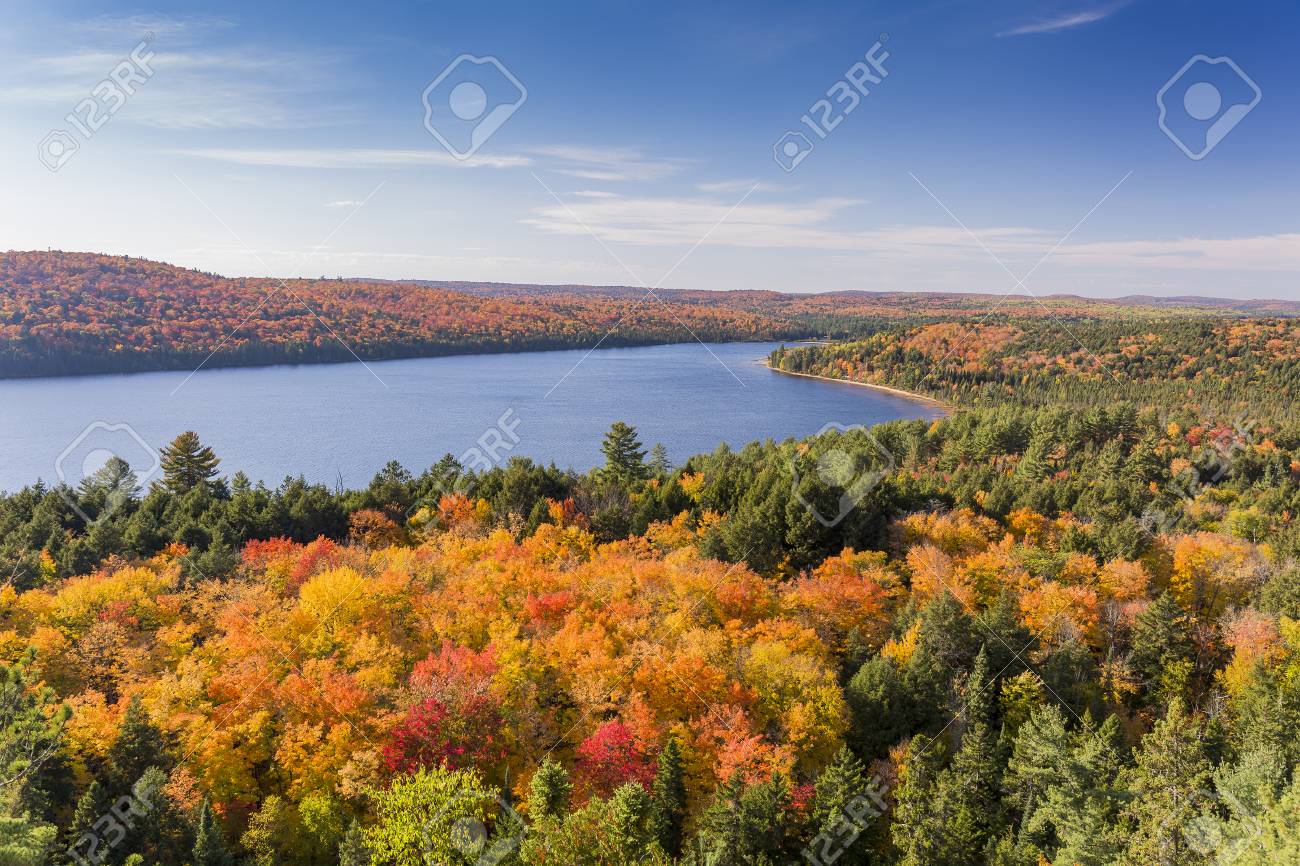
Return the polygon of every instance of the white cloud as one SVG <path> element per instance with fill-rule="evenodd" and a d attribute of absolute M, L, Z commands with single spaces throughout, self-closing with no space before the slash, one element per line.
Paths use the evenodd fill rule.
<path fill-rule="evenodd" d="M 152 77 L 139 87 L 117 116 L 126 122 L 167 129 L 262 129 L 301 128 L 349 122 L 356 116 L 338 97 L 346 87 L 336 53 L 297 51 L 246 44 L 223 44 L 216 31 L 228 25 L 213 18 L 182 19 L 139 17 L 94 19 L 75 28 L 70 47 L 58 53 L 39 53 L 10 58 L 8 78 L 0 88 L 0 104 L 47 105 L 67 111 L 80 101 L 146 38 Z M 26 45 L 49 44 L 28 39 Z"/>
<path fill-rule="evenodd" d="M 327 208 L 360 208 L 364 203 L 363 201 L 353 200 L 340 200 L 326 203 L 324 206 Z"/>
<path fill-rule="evenodd" d="M 504 155 L 492 156 L 476 156 L 466 160 L 458 160 L 445 151 L 434 149 L 423 150 L 403 149 L 353 148 L 247 149 L 216 148 L 176 149 L 169 153 L 248 166 L 324 169 L 363 169 L 444 166 L 506 168 L 526 166 L 533 162 L 529 157 Z"/>
<path fill-rule="evenodd" d="M 1030 227 L 992 226 L 973 228 L 978 240 L 958 225 L 888 225 L 862 230 L 843 228 L 849 209 L 864 202 L 845 198 L 824 198 L 798 203 L 762 203 L 750 200 L 732 209 L 732 203 L 704 197 L 586 199 L 538 208 L 523 223 L 548 233 L 577 236 L 593 231 L 606 242 L 645 246 L 692 246 L 707 236 L 703 245 L 740 248 L 806 250 L 829 254 L 850 254 L 911 263 L 918 268 L 941 262 L 997 266 L 984 247 L 988 247 L 1018 275 L 1049 254 L 1048 265 L 1090 268 L 1112 268 L 1130 271 L 1165 269 L 1266 272 L 1300 270 L 1300 233 L 1231 238 L 1132 239 L 1058 244 L 1058 231 Z"/>
<path fill-rule="evenodd" d="M 689 162 L 684 159 L 647 157 L 637 148 L 607 148 L 566 145 L 549 145 L 526 149 L 551 164 L 552 170 L 569 176 L 602 182 L 647 181 L 659 180 L 681 171 Z"/>
<path fill-rule="evenodd" d="M 748 179 L 740 179 L 697 183 L 696 188 L 702 192 L 715 193 L 735 193 L 762 192 L 771 192 L 781 190 L 779 186 L 750 178 Z"/>
<path fill-rule="evenodd" d="M 1093 23 L 1109 17 L 1120 9 L 1118 5 L 1111 6 L 1062 14 L 1029 22 L 996 34 L 1001 37 L 1049 33 L 1071 29 Z"/>

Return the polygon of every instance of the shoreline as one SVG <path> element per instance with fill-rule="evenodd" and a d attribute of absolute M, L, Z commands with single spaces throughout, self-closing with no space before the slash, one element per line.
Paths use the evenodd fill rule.
<path fill-rule="evenodd" d="M 956 407 L 942 400 L 888 386 L 804 373 L 782 370 L 773 366 L 766 360 L 760 361 L 761 365 L 778 374 L 824 381 L 841 384 L 868 388 L 886 392 L 928 405 L 941 410 L 947 415 L 955 414 Z"/>

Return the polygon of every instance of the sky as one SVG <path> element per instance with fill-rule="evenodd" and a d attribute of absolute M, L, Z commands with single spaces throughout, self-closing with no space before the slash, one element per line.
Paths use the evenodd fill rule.
<path fill-rule="evenodd" d="M 56 249 L 127 254 L 234 276 L 334 276 L 810 292 L 852 289 L 1110 296 L 1140 294 L 1300 299 L 1300 10 L 1294 0 L 1240 3 L 1140 0 L 735 3 L 337 2 L 161 2 L 142 6 L 86 0 L 8 0 L 0 31 L 6 74 L 0 93 L 0 249 Z"/>

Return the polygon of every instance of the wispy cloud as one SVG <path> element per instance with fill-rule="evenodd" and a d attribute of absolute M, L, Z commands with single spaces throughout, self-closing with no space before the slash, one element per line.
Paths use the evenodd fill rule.
<path fill-rule="evenodd" d="M 793 203 L 746 202 L 731 211 L 731 202 L 701 197 L 582 199 L 536 209 L 523 223 L 552 234 L 584 236 L 588 227 L 607 242 L 644 246 L 690 246 L 716 225 L 706 244 L 756 249 L 800 249 L 832 254 L 857 255 L 869 260 L 931 265 L 937 261 L 980 266 L 990 261 L 984 247 L 960 226 L 890 225 L 863 230 L 844 229 L 852 208 L 863 203 L 859 199 L 825 198 Z M 1183 269 L 1226 271 L 1292 271 L 1300 269 L 1300 233 L 1228 238 L 1168 238 L 1066 243 L 1057 248 L 1060 230 L 1018 226 L 973 227 L 980 240 L 1008 262 L 1031 265 L 1053 248 L 1052 265 L 1076 268 L 1114 268 L 1126 270 Z"/>
<path fill-rule="evenodd" d="M 700 191 L 710 193 L 741 193 L 750 191 L 759 192 L 771 192 L 778 191 L 782 187 L 750 178 L 698 183 L 695 187 Z"/>
<path fill-rule="evenodd" d="M 550 164 L 548 168 L 561 174 L 599 182 L 653 181 L 675 174 L 689 164 L 688 160 L 672 158 L 652 158 L 645 155 L 638 149 L 625 147 L 607 148 L 566 145 L 550 145 L 530 148 L 526 150 Z"/>
<path fill-rule="evenodd" d="M 1100 21 L 1109 17 L 1121 8 L 1122 4 L 1113 4 L 1108 6 L 1066 13 L 1035 20 L 998 33 L 998 37 L 1004 37 L 1058 32 L 1075 28 Z"/>
<path fill-rule="evenodd" d="M 147 40 L 154 74 L 120 116 L 126 122 L 167 129 L 290 129 L 349 122 L 357 116 L 339 97 L 345 86 L 336 54 L 225 41 L 228 21 L 207 17 L 185 19 L 144 16 L 93 18 L 74 27 L 72 45 L 54 54 L 40 49 L 10 61 L 11 74 L 0 87 L 0 104 L 48 105 L 66 110 L 84 98 L 139 42 Z M 49 43 L 28 40 L 27 45 L 42 46 Z"/>
<path fill-rule="evenodd" d="M 364 204 L 364 201 L 352 200 L 339 200 L 329 202 L 324 205 L 327 208 L 335 209 L 348 208 L 358 208 Z"/>
<path fill-rule="evenodd" d="M 220 148 L 174 149 L 168 153 L 247 166 L 276 167 L 316 169 L 372 169 L 433 166 L 507 168 L 526 166 L 533 162 L 529 157 L 509 155 L 477 156 L 460 161 L 442 150 L 354 148 L 244 149 Z"/>

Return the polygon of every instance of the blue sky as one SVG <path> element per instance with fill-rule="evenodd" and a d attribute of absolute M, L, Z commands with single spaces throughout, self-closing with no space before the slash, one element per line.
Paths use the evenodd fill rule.
<path fill-rule="evenodd" d="M 122 3 L 10 0 L 0 31 L 8 74 L 0 95 L 1 248 L 92 250 L 148 257 L 232 275 L 331 275 L 802 291 L 842 289 L 1300 297 L 1300 111 L 1300 12 L 1294 2 L 948 2 L 679 4 L 662 2 L 449 4 L 432 2 Z M 454 158 L 425 127 L 424 90 L 462 54 L 495 57 L 526 90 L 526 99 L 467 161 Z M 886 72 L 822 140 L 801 120 L 837 86 L 880 40 Z M 96 96 L 104 125 L 86 137 L 65 118 L 146 38 L 152 73 L 125 101 Z M 1227 64 L 1193 68 L 1171 84 L 1169 125 L 1193 154 L 1205 143 L 1204 130 L 1237 105 L 1245 114 L 1202 159 L 1192 159 L 1159 127 L 1156 95 L 1194 56 L 1229 57 L 1260 91 L 1258 103 L 1244 110 L 1252 91 Z M 43 166 L 37 147 L 53 129 L 71 136 L 77 149 L 55 172 Z M 791 172 L 775 161 L 772 147 L 792 129 L 816 145 Z M 1187 89 L 1211 78 L 1224 100 L 1205 120 L 1188 116 Z M 483 88 L 489 104 L 507 101 L 514 84 L 499 78 Z"/>

